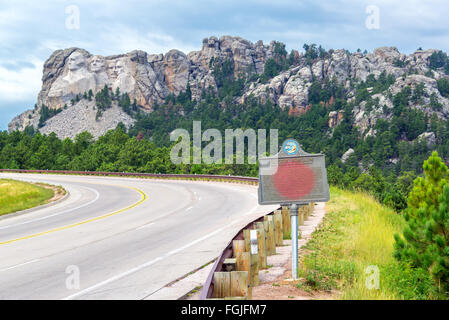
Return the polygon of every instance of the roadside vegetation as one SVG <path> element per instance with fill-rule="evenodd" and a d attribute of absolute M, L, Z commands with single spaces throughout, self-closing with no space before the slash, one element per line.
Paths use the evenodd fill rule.
<path fill-rule="evenodd" d="M 327 214 L 320 228 L 314 234 L 304 249 L 306 253 L 301 257 L 299 275 L 303 280 L 298 286 L 308 291 L 316 290 L 333 292 L 338 299 L 449 299 L 449 293 L 449 179 L 449 170 L 435 151 L 423 165 L 424 175 L 414 180 L 412 189 L 407 198 L 407 207 L 401 215 L 392 209 L 379 203 L 375 197 L 364 192 L 339 189 L 335 187 L 331 187 L 331 199 L 326 205 Z"/>
<path fill-rule="evenodd" d="M 337 299 L 429 299 L 436 298 L 436 292 L 430 275 L 421 269 L 413 269 L 405 264 L 398 263 L 394 257 L 394 234 L 401 232 L 405 224 L 404 218 L 396 213 L 391 209 L 378 203 L 373 197 L 365 193 L 344 190 L 331 187 L 331 199 L 326 205 L 327 212 L 322 225 L 313 235 L 311 240 L 304 248 L 308 253 L 300 259 L 299 277 L 304 279 L 299 286 L 307 291 L 332 291 Z M 374 273 L 379 271 L 378 290 Z"/>
<path fill-rule="evenodd" d="M 45 203 L 54 196 L 54 192 L 52 188 L 46 188 L 42 186 L 25 182 L 8 179 L 0 179 L 0 215 L 6 214 L 34 207 Z"/>

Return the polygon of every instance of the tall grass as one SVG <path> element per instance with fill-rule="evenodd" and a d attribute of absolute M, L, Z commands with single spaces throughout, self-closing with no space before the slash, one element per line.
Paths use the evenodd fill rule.
<path fill-rule="evenodd" d="M 299 286 L 309 290 L 326 290 L 333 291 L 337 299 L 429 299 L 435 297 L 430 276 L 422 270 L 411 269 L 407 266 L 398 264 L 393 257 L 394 233 L 401 232 L 404 224 L 403 217 L 390 209 L 380 204 L 372 197 L 367 194 L 340 190 L 336 188 L 331 188 L 331 199 L 326 206 L 327 213 L 321 226 L 314 234 L 305 248 L 308 253 L 299 260 L 300 265 L 299 276 L 305 279 Z M 366 282 L 374 278 L 373 271 L 379 270 L 379 288 L 375 289 L 375 282 Z"/>
<path fill-rule="evenodd" d="M 30 208 L 44 203 L 48 200 L 53 197 L 54 193 L 53 190 L 49 189 L 29 183 L 7 179 L 0 179 L 0 215 L 18 211 Z"/>

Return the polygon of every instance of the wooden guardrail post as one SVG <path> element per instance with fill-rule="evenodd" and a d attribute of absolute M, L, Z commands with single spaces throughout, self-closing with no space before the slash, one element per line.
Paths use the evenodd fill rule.
<path fill-rule="evenodd" d="M 305 205 L 300 207 L 302 209 L 303 215 L 303 221 L 306 221 L 308 217 L 308 213 L 309 207 L 308 205 Z"/>
<path fill-rule="evenodd" d="M 250 233 L 250 229 L 244 229 L 243 232 L 244 241 L 245 247 L 245 251 L 247 252 L 251 252 L 251 244 Z"/>
<path fill-rule="evenodd" d="M 255 230 L 249 230 L 250 246 L 250 284 L 252 286 L 257 286 L 259 283 L 259 259 L 258 238 L 258 234 L 257 229 Z"/>
<path fill-rule="evenodd" d="M 303 225 L 305 220 L 305 213 L 306 209 L 305 206 L 299 206 L 298 213 L 298 225 Z"/>
<path fill-rule="evenodd" d="M 311 212 L 312 207 L 311 206 L 310 204 L 309 204 L 305 206 L 305 220 L 307 220 L 308 219 Z"/>
<path fill-rule="evenodd" d="M 270 233 L 270 241 L 272 244 L 272 255 L 275 255 L 276 253 L 276 249 L 275 234 L 275 230 L 274 225 L 273 216 L 270 216 L 271 220 L 270 218 L 268 222 L 269 225 L 268 225 Z"/>
<path fill-rule="evenodd" d="M 280 210 L 276 210 L 273 216 L 274 227 L 274 231 L 275 245 L 278 246 L 282 246 L 283 244 L 283 240 L 282 221 L 282 214 Z"/>
<path fill-rule="evenodd" d="M 266 269 L 267 267 L 267 262 L 266 241 L 266 237 L 264 229 L 264 226 L 262 222 L 257 222 L 256 225 L 258 245 L 259 265 L 259 269 Z"/>
<path fill-rule="evenodd" d="M 236 271 L 247 271 L 248 273 L 248 282 L 250 285 L 251 281 L 251 253 L 249 252 L 241 252 L 236 255 Z"/>
<path fill-rule="evenodd" d="M 249 299 L 251 299 L 251 288 L 249 287 L 248 280 L 248 272 L 246 271 L 234 271 L 230 273 L 230 293 L 231 297 L 245 297 Z"/>
<path fill-rule="evenodd" d="M 307 217 L 308 219 L 311 213 L 312 214 L 313 211 L 315 206 L 315 202 L 314 204 L 313 202 L 309 204 L 309 209 Z"/>
<path fill-rule="evenodd" d="M 284 206 L 283 206 L 281 211 L 282 213 L 283 231 L 283 238 L 287 238 L 287 239 L 291 237 L 291 230 L 290 217 L 289 208 Z"/>
<path fill-rule="evenodd" d="M 215 272 L 214 275 L 214 282 L 213 297 L 216 298 L 220 298 L 229 297 L 231 294 L 231 273 L 229 272 Z"/>
<path fill-rule="evenodd" d="M 259 255 L 257 254 L 252 254 L 251 252 L 250 257 L 250 286 L 255 286 L 259 285 Z"/>
<path fill-rule="evenodd" d="M 269 216 L 265 216 L 264 219 L 264 229 L 266 233 L 266 237 L 267 255 L 275 255 L 276 253 L 276 248 L 274 236 L 274 226 L 272 221 L 272 217 L 271 215 Z"/>
<path fill-rule="evenodd" d="M 241 253 L 245 252 L 245 241 L 243 240 L 233 240 L 232 247 L 233 245 L 233 253 L 234 257 L 237 257 L 238 254 Z"/>

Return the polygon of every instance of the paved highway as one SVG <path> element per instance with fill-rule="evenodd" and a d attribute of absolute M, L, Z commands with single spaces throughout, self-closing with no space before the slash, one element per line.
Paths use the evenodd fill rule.
<path fill-rule="evenodd" d="M 231 183 L 156 180 L 132 178 L 0 173 L 0 178 L 10 178 L 27 181 L 38 181 L 62 186 L 70 193 L 66 199 L 54 205 L 20 215 L 0 218 L 0 299 L 148 299 L 169 283 L 198 268 L 217 257 L 224 247 L 240 228 L 256 218 L 273 210 L 276 206 L 258 206 L 257 201 L 257 187 Z"/>

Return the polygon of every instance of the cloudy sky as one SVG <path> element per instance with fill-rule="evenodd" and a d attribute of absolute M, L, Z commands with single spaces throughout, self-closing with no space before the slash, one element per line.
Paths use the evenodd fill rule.
<path fill-rule="evenodd" d="M 343 48 L 353 51 L 359 49 L 371 51 L 379 46 L 396 46 L 401 52 L 409 53 L 419 48 L 438 48 L 447 52 L 449 48 L 449 7 L 444 0 L 383 1 L 311 0 L 257 0 L 196 1 L 192 0 L 166 1 L 153 0 L 120 2 L 111 0 L 67 1 L 36 1 L 0 0 L 0 130 L 7 130 L 7 124 L 15 115 L 33 107 L 40 89 L 43 64 L 54 50 L 71 47 L 81 47 L 94 54 L 108 55 L 129 52 L 137 48 L 152 53 L 163 53 L 173 48 L 187 52 L 201 49 L 202 38 L 210 36 L 235 35 L 252 41 L 263 40 L 265 44 L 272 40 L 284 41 L 288 49 L 301 49 L 304 43 L 317 43 L 326 48 Z M 79 11 L 79 26 L 76 18 Z"/>

